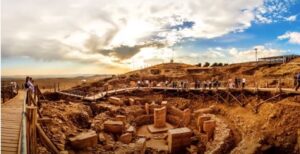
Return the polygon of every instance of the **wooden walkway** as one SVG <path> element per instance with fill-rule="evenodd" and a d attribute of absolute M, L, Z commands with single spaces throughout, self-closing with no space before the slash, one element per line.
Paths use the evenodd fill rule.
<path fill-rule="evenodd" d="M 62 95 L 68 96 L 81 99 L 89 101 L 91 101 L 95 100 L 100 99 L 105 96 L 108 95 L 109 95 L 113 94 L 127 91 L 131 91 L 139 89 L 139 88 L 136 87 L 132 87 L 134 88 L 126 88 L 114 90 L 106 91 L 105 92 L 101 92 L 95 95 L 86 97 L 79 95 L 74 94 L 65 92 L 60 92 L 62 91 L 56 92 Z M 140 88 L 141 89 L 146 89 L 144 88 Z"/>
<path fill-rule="evenodd" d="M 103 98 L 104 96 L 113 94 L 123 92 L 138 90 L 150 89 L 155 90 L 159 90 L 174 91 L 183 90 L 182 88 L 163 87 L 135 87 L 131 88 L 126 88 L 101 92 L 95 95 L 91 96 L 87 96 L 87 97 L 79 95 L 63 92 L 56 92 L 62 95 L 68 96 L 85 100 L 90 101 L 92 101 Z M 250 88 L 243 88 L 245 89 L 238 88 L 240 89 L 234 88 L 229 90 L 236 91 L 243 91 L 241 90 L 253 92 L 259 91 L 270 92 L 279 92 L 279 89 L 277 88 L 259 88 L 259 89 L 248 87 Z M 207 87 L 206 89 L 200 88 L 194 89 L 196 88 L 183 89 L 185 90 L 196 91 L 227 91 L 228 89 L 229 88 L 221 87 L 217 89 L 215 88 L 208 89 Z M 291 94 L 295 94 L 300 95 L 300 91 L 295 91 L 294 89 L 290 88 L 282 88 L 281 91 L 282 93 Z"/>
<path fill-rule="evenodd" d="M 21 126 L 22 116 L 23 107 L 25 92 L 23 91 L 19 91 L 18 95 L 3 104 L 1 104 L 1 153 L 6 154 L 14 153 L 14 154 L 18 153 Z"/>

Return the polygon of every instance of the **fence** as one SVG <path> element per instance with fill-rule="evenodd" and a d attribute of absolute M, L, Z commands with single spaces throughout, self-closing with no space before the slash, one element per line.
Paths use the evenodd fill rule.
<path fill-rule="evenodd" d="M 59 153 L 58 149 L 56 147 L 47 136 L 42 128 L 43 122 L 50 121 L 51 121 L 51 119 L 45 118 L 43 118 L 39 111 L 41 101 L 40 101 L 42 98 L 45 99 L 37 85 L 35 88 L 34 92 L 30 90 L 27 90 L 25 96 L 23 107 L 22 121 L 21 140 L 21 147 L 19 151 L 19 153 L 26 154 L 26 153 L 31 154 L 36 154 L 37 152 L 37 138 L 38 136 L 42 144 L 48 148 L 52 153 Z"/>

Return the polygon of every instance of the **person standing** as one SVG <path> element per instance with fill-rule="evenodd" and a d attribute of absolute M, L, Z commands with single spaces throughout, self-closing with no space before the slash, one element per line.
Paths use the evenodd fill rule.
<path fill-rule="evenodd" d="M 235 78 L 234 80 L 235 88 L 238 88 L 238 78 Z"/>
<path fill-rule="evenodd" d="M 297 75 L 299 74 L 295 73 L 294 78 L 294 83 L 293 85 L 296 89 L 297 83 Z"/>
<path fill-rule="evenodd" d="M 32 89 L 33 94 L 35 90 L 33 82 L 33 79 L 30 77 L 28 81 L 29 82 L 27 82 L 29 87 L 28 87 L 31 91 Z"/>
<path fill-rule="evenodd" d="M 29 87 L 29 84 L 28 83 L 30 78 L 27 76 L 25 80 L 24 87 L 26 91 Z"/>
<path fill-rule="evenodd" d="M 246 79 L 244 78 L 242 78 L 242 87 L 244 90 L 246 83 Z"/>
<path fill-rule="evenodd" d="M 297 85 L 295 90 L 296 90 L 297 92 L 300 87 L 300 71 L 297 75 Z"/>

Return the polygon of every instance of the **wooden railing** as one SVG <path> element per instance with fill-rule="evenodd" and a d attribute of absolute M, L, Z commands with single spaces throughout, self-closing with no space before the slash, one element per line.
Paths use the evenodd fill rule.
<path fill-rule="evenodd" d="M 21 144 L 20 153 L 36 154 L 37 152 L 37 138 L 38 136 L 42 144 L 50 150 L 50 152 L 55 153 L 59 153 L 59 151 L 45 133 L 41 126 L 43 121 L 47 118 L 43 118 L 40 112 L 39 111 L 40 106 L 41 106 L 40 102 L 41 98 L 45 99 L 37 85 L 35 88 L 34 93 L 33 91 L 28 89 L 26 92 L 25 97 L 23 109 L 22 125 L 21 138 Z"/>

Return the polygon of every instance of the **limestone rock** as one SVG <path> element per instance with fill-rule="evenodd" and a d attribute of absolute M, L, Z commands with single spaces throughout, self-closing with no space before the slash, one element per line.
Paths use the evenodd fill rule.
<path fill-rule="evenodd" d="M 166 101 L 162 101 L 161 105 L 166 106 L 168 105 L 168 102 Z"/>
<path fill-rule="evenodd" d="M 203 126 L 204 133 L 205 131 L 208 135 L 208 138 L 209 140 L 213 138 L 214 131 L 216 126 L 216 121 L 214 120 L 207 120 L 209 121 L 204 121 Z"/>
<path fill-rule="evenodd" d="M 183 112 L 183 122 L 184 126 L 190 125 L 189 124 L 191 120 L 191 110 L 189 109 L 185 109 Z"/>
<path fill-rule="evenodd" d="M 130 133 L 126 133 L 122 135 L 121 135 L 119 139 L 119 141 L 123 142 L 121 143 L 129 144 L 131 142 L 132 138 L 132 134 Z"/>
<path fill-rule="evenodd" d="M 139 138 L 136 142 L 136 148 L 137 152 L 142 154 L 145 153 L 146 143 L 146 138 Z"/>
<path fill-rule="evenodd" d="M 214 113 L 213 112 L 213 108 L 201 108 L 203 109 L 199 109 L 195 111 L 194 112 L 194 113 L 196 117 L 200 115 L 200 116 L 204 114 Z"/>
<path fill-rule="evenodd" d="M 89 147 L 95 147 L 97 144 L 98 139 L 97 135 L 95 131 L 88 131 L 90 132 L 85 132 L 81 133 L 78 135 L 69 139 L 73 148 L 76 149 L 85 149 Z"/>
<path fill-rule="evenodd" d="M 116 117 L 116 121 L 121 121 L 125 123 L 126 121 L 126 116 L 122 115 L 117 115 Z"/>
<path fill-rule="evenodd" d="M 172 129 L 168 131 L 168 148 L 170 153 L 175 153 L 180 152 L 180 150 L 184 149 L 188 146 L 189 146 L 191 142 L 191 138 L 193 134 L 191 130 L 189 128 L 185 127 L 182 128 Z"/>
<path fill-rule="evenodd" d="M 129 126 L 126 131 L 128 133 L 130 133 L 135 134 L 136 132 L 136 128 L 133 126 Z"/>
<path fill-rule="evenodd" d="M 108 120 L 104 122 L 104 129 L 107 133 L 108 132 L 114 133 L 121 134 L 124 128 L 124 125 L 122 121 L 116 121 Z"/>
<path fill-rule="evenodd" d="M 111 104 L 115 105 L 120 106 L 124 105 L 124 101 L 121 99 L 117 97 L 109 97 L 108 100 Z"/>
<path fill-rule="evenodd" d="M 103 133 L 99 133 L 98 137 L 100 142 L 103 143 L 106 141 L 105 137 Z"/>
<path fill-rule="evenodd" d="M 159 128 L 165 127 L 166 125 L 166 107 L 161 107 L 163 108 L 155 109 L 154 110 L 154 127 Z"/>
<path fill-rule="evenodd" d="M 135 100 L 133 98 L 129 98 L 129 104 L 132 105 L 130 106 L 135 105 Z"/>
<path fill-rule="evenodd" d="M 183 117 L 183 111 L 182 111 L 179 109 L 173 106 L 170 106 L 170 108 L 169 106 L 167 110 L 168 114 L 173 115 L 180 117 Z"/>
<path fill-rule="evenodd" d="M 210 116 L 204 115 L 200 116 L 199 116 L 197 120 L 197 124 L 199 129 L 199 132 L 202 132 L 203 130 L 203 125 L 204 121 L 210 120 Z"/>

